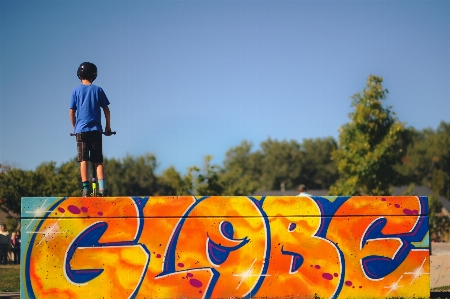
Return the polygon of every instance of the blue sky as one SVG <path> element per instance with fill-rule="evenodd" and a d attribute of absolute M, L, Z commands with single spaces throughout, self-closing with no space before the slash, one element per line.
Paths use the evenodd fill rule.
<path fill-rule="evenodd" d="M 244 140 L 253 142 L 255 151 L 266 139 L 302 141 L 306 138 L 338 137 L 338 128 L 349 120 L 351 96 L 363 89 L 369 74 L 381 76 L 389 93 L 385 105 L 392 105 L 400 121 L 415 129 L 436 128 L 441 121 L 450 122 L 450 1 L 188 1 L 0 1 L 0 163 L 32 170 L 43 162 L 54 161 L 59 165 L 76 156 L 75 139 L 70 137 L 69 103 L 72 90 L 80 83 L 76 75 L 77 66 L 84 61 L 94 62 L 100 71 L 95 83 L 104 89 L 111 103 L 111 125 L 117 136 L 104 138 L 104 155 L 109 158 L 121 158 L 128 154 L 137 156 L 148 152 L 156 155 L 160 172 L 172 165 L 183 174 L 189 166 L 202 166 L 204 156 L 212 154 L 214 163 L 222 164 L 227 150 L 238 145 Z"/>

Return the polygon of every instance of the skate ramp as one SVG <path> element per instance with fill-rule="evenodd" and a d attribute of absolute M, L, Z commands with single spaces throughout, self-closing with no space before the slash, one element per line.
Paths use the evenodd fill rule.
<path fill-rule="evenodd" d="M 22 239 L 21 298 L 278 298 L 282 297 L 299 298 L 347 298 L 430 297 L 430 253 L 427 198 L 415 196 L 354 196 L 323 197 L 272 196 L 152 197 L 142 197 L 52 198 L 22 198 Z"/>

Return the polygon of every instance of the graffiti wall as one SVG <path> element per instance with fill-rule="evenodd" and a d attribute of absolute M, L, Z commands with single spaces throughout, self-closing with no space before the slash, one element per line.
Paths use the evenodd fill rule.
<path fill-rule="evenodd" d="M 414 196 L 401 197 L 199 197 L 182 197 L 22 198 L 22 231 L 21 298 L 276 298 L 341 298 L 430 297 L 428 207 L 427 198 Z"/>

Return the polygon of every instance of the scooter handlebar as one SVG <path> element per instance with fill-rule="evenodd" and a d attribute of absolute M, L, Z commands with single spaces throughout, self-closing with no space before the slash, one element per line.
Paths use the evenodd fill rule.
<path fill-rule="evenodd" d="M 70 136 L 76 136 L 76 133 L 70 133 Z M 111 135 L 115 135 L 116 133 L 117 132 L 113 131 L 112 130 Z M 106 132 L 101 133 L 106 136 L 105 133 Z"/>

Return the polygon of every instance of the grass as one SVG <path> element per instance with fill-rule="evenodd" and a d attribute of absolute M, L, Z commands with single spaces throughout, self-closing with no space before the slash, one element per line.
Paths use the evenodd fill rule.
<path fill-rule="evenodd" d="M 442 287 L 437 287 L 430 290 L 433 292 L 450 292 L 450 286 L 440 286 Z"/>
<path fill-rule="evenodd" d="M 0 269 L 2 281 L 0 285 L 0 292 L 20 292 L 20 265 L 0 265 Z M 440 287 L 431 289 L 431 292 L 450 292 L 450 286 L 444 286 Z M 394 299 L 399 297 L 391 297 Z M 445 296 L 441 299 L 446 298 Z"/>
<path fill-rule="evenodd" d="M 20 265 L 2 265 L 0 266 L 1 278 L 2 282 L 0 285 L 0 292 L 20 292 Z"/>

